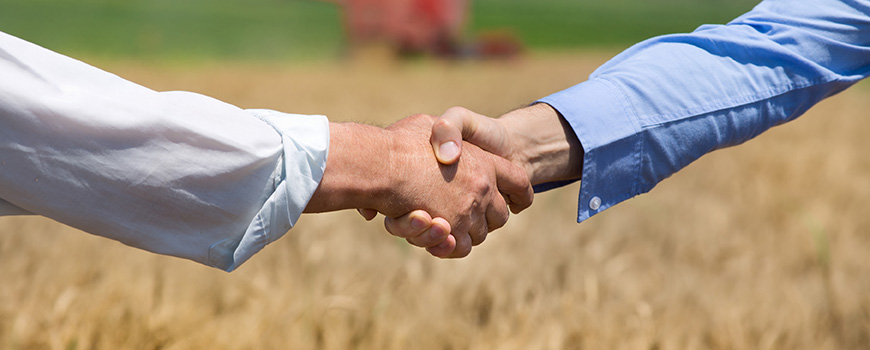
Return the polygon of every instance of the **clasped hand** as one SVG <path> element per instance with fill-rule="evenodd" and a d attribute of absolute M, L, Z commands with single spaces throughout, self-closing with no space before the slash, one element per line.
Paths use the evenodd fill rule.
<path fill-rule="evenodd" d="M 569 126 L 554 109 L 545 104 L 536 104 L 492 119 L 458 107 L 450 108 L 441 118 L 420 114 L 403 119 L 384 129 L 357 123 L 331 123 L 330 128 L 330 149 L 322 179 L 304 211 L 312 213 L 357 208 L 368 221 L 380 213 L 384 214 L 386 230 L 441 258 L 460 258 L 469 254 L 473 246 L 482 243 L 489 233 L 505 224 L 511 212 L 518 213 L 531 205 L 533 198 L 532 185 L 553 181 L 579 179 L 582 169 L 583 150 Z"/>
<path fill-rule="evenodd" d="M 526 172 L 522 168 L 499 156 L 485 151 L 474 145 L 466 143 L 462 147 L 463 157 L 458 157 L 460 148 L 454 144 L 455 158 L 440 165 L 429 143 L 436 118 L 426 115 L 415 115 L 402 120 L 386 129 L 394 134 L 396 143 L 390 166 L 396 195 L 391 197 L 389 205 L 376 210 L 386 215 L 385 228 L 394 235 L 405 238 L 411 244 L 425 248 L 433 255 L 445 258 L 459 258 L 469 254 L 472 247 L 483 242 L 488 233 L 503 226 L 508 221 L 509 211 L 517 213 L 531 205 L 533 194 Z M 374 209 L 360 211 L 368 220 L 374 217 Z M 418 209 L 407 214 L 408 207 Z"/>
<path fill-rule="evenodd" d="M 398 207 L 418 209 L 398 216 L 385 212 L 385 228 L 394 235 L 405 238 L 413 245 L 426 248 L 432 255 L 444 258 L 465 257 L 473 246 L 482 243 L 489 232 L 503 226 L 509 215 L 505 207 L 509 205 L 512 212 L 517 213 L 528 207 L 532 201 L 531 184 L 579 178 L 582 168 L 582 150 L 565 121 L 547 104 L 537 104 L 507 114 L 499 119 L 492 119 L 460 107 L 453 107 L 433 122 L 432 117 L 419 115 L 407 118 L 388 128 L 402 133 L 408 142 L 419 146 L 421 134 L 429 134 L 430 153 L 441 163 L 442 172 L 463 175 L 458 177 L 445 176 L 446 186 L 437 188 L 420 186 L 434 192 L 428 193 L 415 192 L 414 197 L 424 196 L 429 199 L 424 206 Z M 424 156 L 410 161 L 408 169 L 400 165 L 393 168 L 397 171 L 412 169 L 414 173 L 427 162 L 433 162 L 432 156 Z M 378 213 L 373 209 L 359 209 L 360 213 L 369 221 Z M 500 201 L 492 189 L 497 189 L 505 199 Z M 410 205 L 410 201 L 401 204 Z"/>

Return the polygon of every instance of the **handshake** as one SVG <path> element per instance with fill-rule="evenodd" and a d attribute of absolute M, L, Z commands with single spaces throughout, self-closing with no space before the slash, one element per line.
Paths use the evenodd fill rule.
<path fill-rule="evenodd" d="M 460 258 L 468 255 L 473 247 L 483 242 L 489 233 L 503 226 L 508 220 L 509 212 L 518 213 L 531 205 L 533 198 L 532 185 L 580 178 L 582 171 L 583 149 L 567 122 L 550 105 L 539 103 L 506 114 L 495 120 L 460 107 L 449 108 L 440 118 L 421 114 L 407 117 L 384 129 L 356 123 L 331 123 L 330 128 L 330 149 L 323 178 L 304 211 L 310 213 L 349 209 L 357 209 L 366 220 L 372 220 L 379 212 L 386 216 L 385 227 L 392 234 L 406 239 L 410 244 L 424 248 L 432 255 L 443 258 Z"/>

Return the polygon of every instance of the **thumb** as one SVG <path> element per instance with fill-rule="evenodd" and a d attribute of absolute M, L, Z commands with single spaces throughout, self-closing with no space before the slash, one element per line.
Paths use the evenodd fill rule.
<path fill-rule="evenodd" d="M 430 140 L 437 159 L 444 164 L 452 164 L 459 160 L 463 139 L 487 151 L 503 157 L 509 155 L 508 145 L 505 139 L 507 135 L 506 130 L 497 120 L 484 116 L 461 107 L 451 107 L 434 123 Z"/>

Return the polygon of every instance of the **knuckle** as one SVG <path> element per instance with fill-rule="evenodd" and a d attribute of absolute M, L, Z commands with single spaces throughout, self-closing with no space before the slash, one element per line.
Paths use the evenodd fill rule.
<path fill-rule="evenodd" d="M 442 117 L 437 119 L 434 123 L 433 127 L 441 129 L 445 128 L 449 128 L 453 127 L 453 126 L 450 120 L 446 118 Z"/>
<path fill-rule="evenodd" d="M 489 230 L 487 231 L 491 232 L 502 227 L 507 223 L 508 219 L 508 215 L 501 215 L 494 221 L 493 225 L 489 225 Z"/>
<path fill-rule="evenodd" d="M 472 181 L 471 186 L 475 193 L 483 195 L 490 193 L 492 190 L 492 185 L 488 179 L 482 176 L 475 176 Z"/>
<path fill-rule="evenodd" d="M 484 242 L 487 237 L 487 233 L 483 232 L 485 233 L 480 233 L 473 236 L 472 237 L 472 246 L 476 246 Z"/>
<path fill-rule="evenodd" d="M 389 218 L 388 218 L 384 220 L 384 227 L 386 231 L 393 235 L 397 235 L 396 232 L 393 231 L 393 228 L 391 222 Z"/>
<path fill-rule="evenodd" d="M 470 254 L 471 250 L 472 249 L 470 245 L 462 249 L 457 249 L 455 255 L 456 258 L 462 258 L 466 257 Z"/>
<path fill-rule="evenodd" d="M 384 226 L 387 231 L 392 235 L 403 238 L 406 238 L 407 233 L 400 226 L 396 224 L 395 220 L 391 218 L 386 218 L 384 221 Z"/>
<path fill-rule="evenodd" d="M 433 116 L 428 114 L 419 113 L 409 116 L 408 118 L 415 121 L 421 120 L 422 121 L 432 122 L 436 120 L 436 117 Z"/>
<path fill-rule="evenodd" d="M 463 114 L 468 112 L 469 110 L 461 106 L 453 106 L 449 108 L 448 108 L 445 113 L 446 114 L 450 113 L 451 114 Z"/>
<path fill-rule="evenodd" d="M 452 256 L 456 258 L 461 258 L 467 256 L 470 252 L 472 248 L 471 239 L 470 237 L 466 236 L 465 239 L 457 239 L 457 243 Z"/>
<path fill-rule="evenodd" d="M 476 199 L 472 200 L 468 208 L 469 210 L 468 209 L 469 214 L 473 214 L 474 212 L 478 211 L 479 208 L 481 208 L 482 204 L 480 200 Z"/>
<path fill-rule="evenodd" d="M 481 205 L 479 199 L 475 196 L 471 196 L 471 198 L 467 198 L 457 207 L 456 216 L 454 220 L 457 224 L 457 229 L 465 230 L 471 227 L 473 223 L 473 217 L 477 211 L 478 212 Z"/>

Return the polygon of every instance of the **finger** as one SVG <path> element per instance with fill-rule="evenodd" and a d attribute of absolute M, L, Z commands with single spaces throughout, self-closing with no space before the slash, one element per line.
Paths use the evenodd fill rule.
<path fill-rule="evenodd" d="M 399 237 L 406 238 L 418 236 L 423 232 L 428 229 L 432 222 L 432 218 L 426 211 L 420 210 L 416 210 L 402 216 L 395 218 L 385 218 L 384 223 L 386 230 L 392 234 Z"/>
<path fill-rule="evenodd" d="M 478 245 L 484 241 L 489 231 L 486 213 L 487 208 L 481 208 L 480 212 L 475 214 L 473 218 L 473 223 L 468 233 L 471 240 L 472 247 Z"/>
<path fill-rule="evenodd" d="M 444 218 L 433 218 L 430 227 L 417 236 L 407 238 L 407 241 L 411 244 L 420 247 L 428 248 L 436 246 L 444 242 L 450 234 L 450 225 Z"/>
<path fill-rule="evenodd" d="M 486 220 L 489 233 L 502 227 L 507 223 L 510 214 L 504 197 L 499 193 L 493 193 L 491 203 L 486 209 Z"/>
<path fill-rule="evenodd" d="M 493 157 L 498 191 L 507 197 L 510 208 L 513 213 L 518 213 L 532 205 L 534 193 L 527 174 L 522 168 L 503 158 L 497 157 Z"/>
<path fill-rule="evenodd" d="M 504 157 L 508 156 L 509 150 L 505 147 L 506 130 L 495 120 L 461 107 L 452 107 L 445 112 L 433 125 L 430 141 L 437 158 L 442 164 L 453 164 L 459 159 L 462 147 L 462 139 L 470 142 L 487 151 Z"/>
<path fill-rule="evenodd" d="M 456 238 L 452 235 L 448 235 L 446 239 L 441 243 L 433 247 L 426 248 L 427 251 L 432 255 L 436 257 L 443 258 L 448 258 L 452 253 L 455 249 L 456 245 Z"/>
<path fill-rule="evenodd" d="M 468 232 L 458 233 L 454 232 L 451 234 L 456 240 L 456 244 L 454 250 L 446 257 L 451 258 L 461 258 L 467 256 L 471 252 L 472 246 L 472 242 Z"/>
<path fill-rule="evenodd" d="M 360 215 L 367 221 L 371 221 L 372 220 L 376 217 L 378 213 L 376 210 L 372 209 L 368 209 L 358 208 L 357 210 Z"/>

